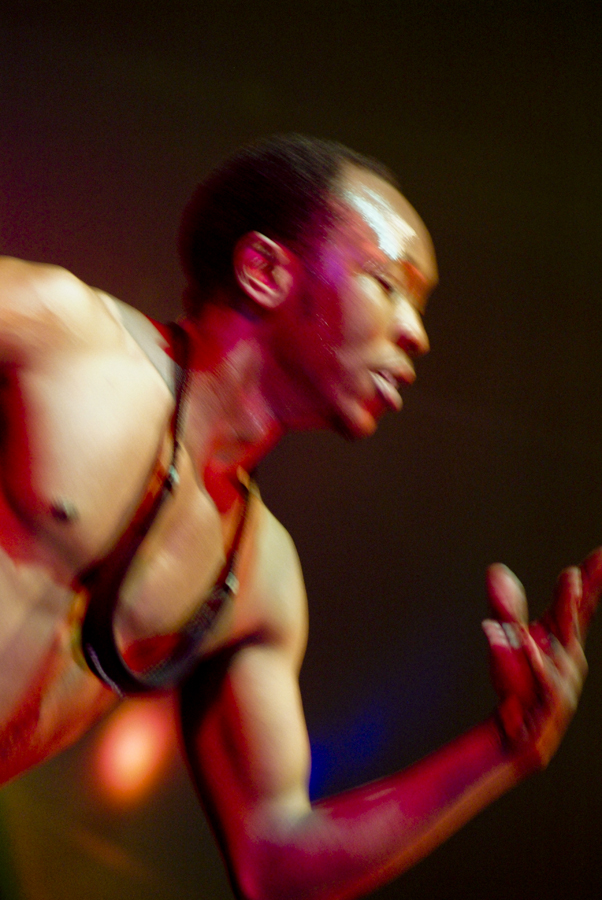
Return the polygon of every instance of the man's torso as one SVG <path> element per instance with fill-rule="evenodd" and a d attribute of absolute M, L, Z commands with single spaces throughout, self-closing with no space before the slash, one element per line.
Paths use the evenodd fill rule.
<path fill-rule="evenodd" d="M 2 490 L 0 496 L 0 775 L 6 778 L 74 740 L 112 701 L 109 691 L 74 661 L 72 607 L 77 574 L 108 551 L 135 513 L 158 456 L 167 464 L 172 451 L 168 427 L 174 403 L 168 384 L 120 320 L 119 307 L 103 294 L 97 296 L 104 333 L 99 347 L 75 336 L 55 351 L 40 353 L 37 364 L 7 368 L 3 391 L 5 425 L 1 450 Z M 179 486 L 163 507 L 124 581 L 115 632 L 124 646 L 134 641 L 177 631 L 206 594 L 220 571 L 240 513 L 241 502 L 220 516 L 191 459 L 185 442 L 178 461 Z M 276 548 L 287 536 L 256 497 L 251 503 L 237 566 L 240 589 L 234 603 L 222 611 L 202 646 L 205 655 L 272 627 L 286 629 L 300 613 L 275 602 L 273 563 Z"/>

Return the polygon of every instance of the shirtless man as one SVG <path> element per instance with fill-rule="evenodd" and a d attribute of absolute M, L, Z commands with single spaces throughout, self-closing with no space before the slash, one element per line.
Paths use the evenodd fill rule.
<path fill-rule="evenodd" d="M 383 412 L 401 408 L 400 387 L 414 381 L 414 359 L 429 349 L 421 315 L 438 275 L 427 229 L 383 168 L 337 145 L 294 137 L 274 140 L 237 155 L 199 188 L 184 217 L 181 248 L 188 281 L 182 339 L 59 268 L 5 259 L 0 264 L 0 330 L 4 427 L 2 434 L 0 682 L 0 773 L 5 781 L 71 743 L 117 701 L 119 687 L 157 673 L 167 688 L 180 691 L 184 744 L 196 783 L 224 855 L 236 894 L 243 898 L 349 898 L 363 895 L 411 866 L 495 798 L 549 762 L 572 716 L 587 667 L 581 646 L 602 585 L 602 550 L 562 574 L 548 614 L 529 626 L 522 588 L 506 568 L 494 565 L 487 576 L 493 618 L 485 623 L 499 705 L 493 717 L 407 771 L 311 806 L 308 796 L 309 745 L 296 680 L 307 640 L 306 602 L 299 564 L 291 538 L 265 507 L 245 475 L 289 429 L 329 428 L 353 438 L 371 434 Z M 224 576 L 214 620 L 201 622 L 176 677 L 167 663 L 145 669 L 143 659 L 175 658 L 167 637 L 181 632 Z M 103 633 L 104 616 L 83 625 L 89 669 L 81 656 L 81 607 L 105 602 L 112 584 L 119 601 Z M 111 551 L 131 522 L 143 520 L 146 539 L 126 534 L 133 559 L 116 563 Z M 138 509 L 160 494 L 152 525 Z M 174 387 L 185 354 L 185 389 Z"/>

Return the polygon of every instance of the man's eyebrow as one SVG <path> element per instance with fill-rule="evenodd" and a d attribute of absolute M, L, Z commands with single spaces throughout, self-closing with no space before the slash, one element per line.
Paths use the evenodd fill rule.
<path fill-rule="evenodd" d="M 434 285 L 432 279 L 427 276 L 419 265 L 416 259 L 409 256 L 398 260 L 398 264 L 403 271 L 408 284 L 409 290 L 418 298 L 425 301 Z"/>

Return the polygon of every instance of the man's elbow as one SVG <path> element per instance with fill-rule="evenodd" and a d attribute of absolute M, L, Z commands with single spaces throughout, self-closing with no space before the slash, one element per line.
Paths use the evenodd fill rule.
<path fill-rule="evenodd" d="M 230 876 L 235 895 L 240 900 L 293 900 L 309 897 L 306 892 L 299 893 L 290 882 L 290 879 L 282 879 L 278 866 L 269 867 L 261 865 L 252 864 L 243 866 L 235 873 L 231 873 Z"/>
<path fill-rule="evenodd" d="M 300 853 L 298 848 L 285 842 L 259 841 L 250 841 L 234 866 L 229 866 L 229 872 L 235 894 L 238 900 L 308 900 L 322 896 L 321 891 L 311 877 L 311 858 L 302 859 L 308 854 Z"/>

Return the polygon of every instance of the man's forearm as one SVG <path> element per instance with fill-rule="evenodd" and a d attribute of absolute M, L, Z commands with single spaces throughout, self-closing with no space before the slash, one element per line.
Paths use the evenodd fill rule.
<path fill-rule="evenodd" d="M 524 773 L 503 746 L 495 721 L 491 719 L 403 772 L 317 803 L 307 817 L 290 827 L 278 826 L 274 819 L 254 823 L 255 839 L 246 846 L 238 873 L 243 897 L 248 898 L 288 899 L 303 898 L 337 900 L 358 897 L 387 882 L 411 866 L 450 836 L 472 817 L 521 780 Z"/>

